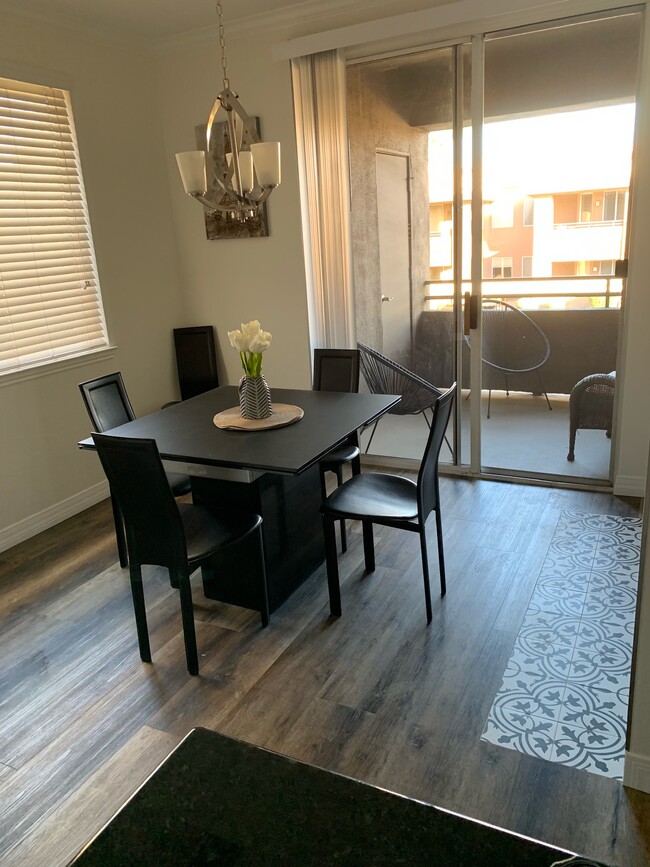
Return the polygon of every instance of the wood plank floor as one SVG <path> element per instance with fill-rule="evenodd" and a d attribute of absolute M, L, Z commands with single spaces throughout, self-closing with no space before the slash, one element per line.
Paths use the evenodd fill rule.
<path fill-rule="evenodd" d="M 343 617 L 329 619 L 324 566 L 260 630 L 258 615 L 204 599 L 196 575 L 195 606 L 202 675 L 191 679 L 185 668 L 177 597 L 160 569 L 145 570 L 145 585 L 152 637 L 153 665 L 139 661 L 126 569 L 117 565 L 110 509 L 105 502 L 0 556 L 0 862 L 7 865 L 62 865 L 92 836 L 189 730 L 198 724 L 622 867 L 650 864 L 650 798 L 605 778 L 542 761 L 479 740 L 560 512 L 567 507 L 604 514 L 636 514 L 635 504 L 608 495 L 447 477 L 441 480 L 449 591 L 443 602 L 435 595 L 433 624 L 426 626 L 417 536 L 376 527 L 377 571 L 365 576 L 359 527 L 351 524 L 349 551 L 341 559 Z M 436 564 L 434 526 L 429 533 L 432 561 Z"/>

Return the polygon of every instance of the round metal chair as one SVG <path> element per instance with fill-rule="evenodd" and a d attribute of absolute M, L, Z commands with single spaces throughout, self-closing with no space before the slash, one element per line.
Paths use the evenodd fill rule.
<path fill-rule="evenodd" d="M 539 384 L 539 392 L 545 396 L 549 410 L 553 410 L 544 387 L 539 372 L 550 356 L 550 343 L 542 330 L 525 312 L 502 300 L 493 298 L 482 298 L 482 362 L 488 369 L 488 419 L 491 411 L 491 397 L 494 373 L 504 376 L 506 394 L 510 393 L 510 376 L 535 373 Z"/>

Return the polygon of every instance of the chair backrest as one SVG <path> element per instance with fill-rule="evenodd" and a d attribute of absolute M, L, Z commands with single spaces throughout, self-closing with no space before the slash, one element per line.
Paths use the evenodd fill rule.
<path fill-rule="evenodd" d="M 314 354 L 314 371 L 313 390 L 324 391 L 353 393 L 358 391 L 359 381 L 359 349 L 315 349 Z"/>
<path fill-rule="evenodd" d="M 359 341 L 361 371 L 371 392 L 377 394 L 399 394 L 402 398 L 399 404 L 388 412 L 391 414 L 403 415 L 417 413 L 431 407 L 442 392 L 436 387 L 405 367 Z"/>
<path fill-rule="evenodd" d="M 80 391 L 95 431 L 103 432 L 131 421 L 136 417 L 126 392 L 121 373 L 117 372 L 78 384 Z"/>
<path fill-rule="evenodd" d="M 93 438 L 113 495 L 117 501 L 124 521 L 129 559 L 133 564 L 150 564 L 182 569 L 187 567 L 187 555 L 185 535 L 178 507 L 168 482 L 155 440 L 119 437 L 93 432 Z"/>
<path fill-rule="evenodd" d="M 523 373 L 533 371 L 539 368 L 548 360 L 550 353 L 550 345 L 543 331 L 525 312 L 502 300 L 490 298 L 482 298 L 482 353 L 484 363 L 494 369 L 508 373 Z"/>
<path fill-rule="evenodd" d="M 173 330 L 179 385 L 182 400 L 186 400 L 219 386 L 213 325 L 178 328 Z"/>
<path fill-rule="evenodd" d="M 456 393 L 456 382 L 440 395 L 435 402 L 431 427 L 418 475 L 418 507 L 420 520 L 422 523 L 439 502 L 438 469 L 438 461 L 440 451 L 450 416 L 454 397 Z"/>

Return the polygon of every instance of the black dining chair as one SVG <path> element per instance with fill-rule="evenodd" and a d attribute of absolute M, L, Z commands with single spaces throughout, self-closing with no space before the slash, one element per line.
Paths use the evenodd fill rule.
<path fill-rule="evenodd" d="M 101 433 L 134 420 L 136 416 L 130 401 L 120 372 L 116 372 L 78 384 L 87 411 L 95 431 Z M 122 520 L 115 499 L 111 496 L 120 565 L 124 568 L 127 564 L 127 555 Z M 190 492 L 191 488 L 189 476 L 173 473 L 166 473 L 167 480 L 175 496 L 181 496 Z"/>
<path fill-rule="evenodd" d="M 314 354 L 314 372 L 313 389 L 320 391 L 354 393 L 358 392 L 360 363 L 358 349 L 315 349 Z M 324 500 L 327 496 L 325 473 L 332 472 L 336 475 L 337 487 L 343 483 L 343 466 L 350 463 L 353 475 L 357 475 L 361 472 L 360 455 L 356 433 L 344 444 L 335 449 L 319 462 L 322 496 Z M 344 553 L 347 549 L 347 541 L 345 519 L 340 521 L 341 548 Z"/>
<path fill-rule="evenodd" d="M 179 590 L 187 668 L 191 675 L 198 674 L 198 658 L 194 623 L 190 575 L 200 566 L 205 580 L 215 580 L 211 561 L 217 553 L 249 536 L 254 536 L 259 568 L 259 608 L 263 627 L 269 623 L 269 607 L 260 516 L 234 513 L 218 518 L 199 505 L 177 502 L 169 486 L 155 440 L 122 437 L 93 433 L 92 437 L 124 522 L 128 554 L 130 579 L 141 660 L 151 663 L 151 656 L 141 570 L 142 565 L 156 565 L 168 568 L 171 584 Z"/>
<path fill-rule="evenodd" d="M 401 476 L 383 473 L 364 473 L 351 478 L 329 496 L 322 505 L 328 583 L 331 614 L 341 616 L 341 602 L 334 522 L 346 518 L 360 520 L 362 524 L 365 564 L 366 570 L 371 573 L 375 568 L 373 523 L 418 532 L 420 540 L 427 618 L 429 624 L 432 619 L 432 612 L 426 534 L 426 520 L 431 512 L 435 511 L 436 519 L 441 596 L 445 595 L 446 583 L 438 475 L 438 458 L 451 411 L 456 388 L 456 383 L 439 396 L 434 405 L 431 427 L 416 482 Z"/>

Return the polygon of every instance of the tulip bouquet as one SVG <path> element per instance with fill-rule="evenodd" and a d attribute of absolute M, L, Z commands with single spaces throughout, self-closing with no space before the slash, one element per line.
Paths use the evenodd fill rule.
<path fill-rule="evenodd" d="M 241 324 L 241 330 L 228 331 L 228 336 L 231 346 L 239 351 L 243 369 L 247 377 L 256 377 L 261 375 L 262 359 L 262 353 L 269 347 L 272 337 L 271 333 L 262 330 L 259 321 L 255 320 Z"/>

